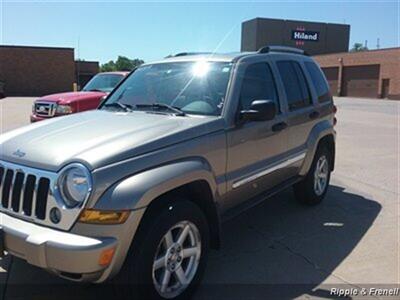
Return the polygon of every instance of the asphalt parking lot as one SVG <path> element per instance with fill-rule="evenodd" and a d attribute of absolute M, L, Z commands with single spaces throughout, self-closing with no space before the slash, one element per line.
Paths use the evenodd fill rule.
<path fill-rule="evenodd" d="M 368 99 L 336 98 L 338 110 L 336 168 L 332 176 L 330 189 L 324 202 L 317 207 L 304 207 L 296 203 L 291 189 L 281 193 L 223 225 L 222 249 L 211 253 L 203 284 L 195 295 L 194 299 L 258 299 L 275 298 L 283 299 L 296 298 L 331 298 L 330 287 L 348 288 L 365 287 L 382 287 L 386 284 L 400 285 L 399 180 L 399 120 L 400 102 Z M 72 297 L 95 298 L 100 289 L 95 285 L 79 285 L 56 278 L 37 268 L 30 266 L 20 259 L 6 257 L 0 261 L 0 279 L 3 299 L 67 299 Z M 7 98 L 0 101 L 1 133 L 29 124 L 29 114 L 33 98 Z"/>

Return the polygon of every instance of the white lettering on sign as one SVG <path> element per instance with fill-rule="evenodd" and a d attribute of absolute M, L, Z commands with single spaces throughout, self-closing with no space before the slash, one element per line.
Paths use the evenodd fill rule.
<path fill-rule="evenodd" d="M 292 31 L 292 38 L 293 40 L 312 41 L 318 41 L 319 39 L 319 32 L 309 31 Z"/>

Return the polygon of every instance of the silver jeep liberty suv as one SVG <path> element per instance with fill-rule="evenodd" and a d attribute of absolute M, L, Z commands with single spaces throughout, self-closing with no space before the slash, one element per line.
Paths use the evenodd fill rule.
<path fill-rule="evenodd" d="M 0 136 L 0 247 L 7 252 L 64 278 L 77 281 L 103 282 L 110 279 L 121 285 L 118 291 L 138 298 L 187 299 L 198 283 L 205 268 L 209 248 L 219 248 L 220 222 L 292 185 L 297 199 L 306 204 L 318 204 L 326 194 L 335 158 L 335 109 L 326 79 L 317 64 L 301 50 L 270 45 L 255 52 L 222 55 L 181 53 L 161 61 L 142 65 L 125 78 L 96 110 L 53 119 L 24 127 Z"/>

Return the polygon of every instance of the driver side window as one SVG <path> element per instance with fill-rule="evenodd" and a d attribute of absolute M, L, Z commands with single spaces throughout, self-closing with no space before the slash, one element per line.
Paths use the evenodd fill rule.
<path fill-rule="evenodd" d="M 273 100 L 276 104 L 278 111 L 279 107 L 277 93 L 275 84 L 273 76 L 270 67 L 267 63 L 256 63 L 248 66 L 246 69 L 242 83 L 240 95 L 240 103 L 239 110 L 246 110 L 250 108 L 251 103 L 255 100 Z"/>

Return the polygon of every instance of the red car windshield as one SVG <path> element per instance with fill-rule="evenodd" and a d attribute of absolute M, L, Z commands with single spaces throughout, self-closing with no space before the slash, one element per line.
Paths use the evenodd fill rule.
<path fill-rule="evenodd" d="M 111 92 L 118 83 L 122 80 L 124 76 L 119 74 L 99 74 L 95 76 L 85 85 L 85 87 L 81 90 L 84 91 L 92 91 Z"/>

